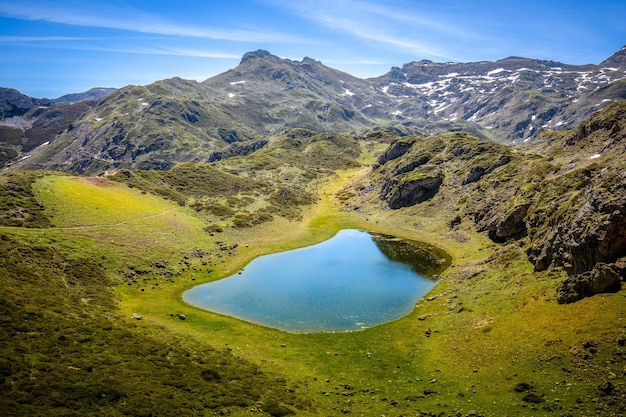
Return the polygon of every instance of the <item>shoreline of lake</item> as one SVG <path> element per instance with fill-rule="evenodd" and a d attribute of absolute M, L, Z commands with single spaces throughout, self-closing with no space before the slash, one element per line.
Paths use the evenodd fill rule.
<path fill-rule="evenodd" d="M 332 238 L 315 245 L 261 256 L 253 260 L 242 270 L 235 274 L 220 280 L 198 285 L 182 293 L 184 301 L 199 308 L 245 321 L 293 333 L 356 331 L 393 321 L 410 313 L 417 302 L 436 285 L 435 277 L 450 265 L 451 258 L 446 252 L 428 244 L 363 230 L 342 229 Z"/>

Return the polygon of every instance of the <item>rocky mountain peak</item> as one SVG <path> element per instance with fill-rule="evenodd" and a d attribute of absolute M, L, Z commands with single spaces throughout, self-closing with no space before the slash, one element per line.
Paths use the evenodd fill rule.
<path fill-rule="evenodd" d="M 53 101 L 48 99 L 38 99 L 25 95 L 14 89 L 10 88 L 4 88 L 0 87 L 0 119 L 10 118 L 16 116 L 21 116 L 28 112 L 32 108 L 36 106 L 50 107 L 54 105 Z"/>
<path fill-rule="evenodd" d="M 316 64 L 321 63 L 321 62 L 312 58 L 308 57 L 304 57 L 302 61 L 303 64 L 307 63 L 310 64 Z"/>
<path fill-rule="evenodd" d="M 274 56 L 269 52 L 267 50 L 259 49 L 259 50 L 248 52 L 244 54 L 240 62 L 240 65 L 251 59 L 260 58 L 273 57 L 278 58 Z"/>

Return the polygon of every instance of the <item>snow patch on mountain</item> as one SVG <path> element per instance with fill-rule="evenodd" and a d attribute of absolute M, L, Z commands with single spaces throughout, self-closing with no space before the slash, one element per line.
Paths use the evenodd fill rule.
<path fill-rule="evenodd" d="M 490 76 L 498 74 L 502 72 L 507 71 L 507 70 L 503 68 L 500 68 L 487 72 L 487 76 Z"/>

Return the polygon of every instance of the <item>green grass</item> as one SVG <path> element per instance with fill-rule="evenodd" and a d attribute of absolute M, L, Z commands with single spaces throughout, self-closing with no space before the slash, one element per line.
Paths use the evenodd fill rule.
<path fill-rule="evenodd" d="M 61 255 L 54 244 L 45 246 L 15 240 L 3 235 L 0 241 L 0 265 L 3 296 L 0 306 L 2 320 L 2 357 L 0 361 L 0 409 L 4 415 L 20 416 L 75 415 L 145 416 L 218 415 L 221 410 L 237 410 L 257 407 L 278 416 L 310 405 L 287 389 L 284 380 L 224 348 L 215 348 L 170 334 L 166 338 L 156 329 L 119 317 L 107 275 L 100 259 L 87 258 L 71 259 Z"/>
<path fill-rule="evenodd" d="M 624 292 L 594 297 L 569 306 L 554 302 L 555 291 L 564 274 L 557 270 L 536 274 L 518 245 L 498 246 L 463 222 L 455 232 L 450 230 L 434 204 L 391 212 L 374 209 L 347 212 L 335 196 L 342 186 L 358 179 L 366 170 L 341 172 L 316 184 L 320 199 L 303 209 L 301 221 L 279 218 L 246 229 L 228 228 L 212 236 L 204 230 L 211 223 L 190 208 L 106 179 L 47 176 L 36 182 L 35 193 L 53 227 L 40 229 L 1 228 L 11 243 L 5 250 L 38 252 L 23 259 L 22 272 L 8 277 L 2 288 L 16 289 L 3 310 L 9 314 L 34 314 L 33 326 L 15 330 L 21 339 L 12 339 L 4 358 L 12 358 L 16 365 L 4 363 L 1 406 L 22 414 L 45 415 L 53 411 L 79 409 L 96 414 L 124 415 L 122 403 L 131 404 L 134 415 L 146 415 L 151 407 L 160 414 L 215 415 L 224 407 L 233 415 L 249 415 L 252 408 L 281 414 L 287 408 L 302 416 L 367 415 L 466 415 L 472 412 L 482 415 L 584 415 L 621 410 L 615 396 L 601 396 L 598 386 L 610 379 L 620 390 L 624 385 L 625 348 L 614 343 L 624 331 L 622 317 L 626 304 Z M 420 301 L 412 313 L 396 321 L 359 332 L 308 334 L 292 334 L 255 325 L 195 308 L 182 302 L 182 293 L 192 286 L 234 274 L 256 256 L 321 242 L 343 228 L 361 228 L 427 242 L 446 249 L 453 256 L 453 264 L 429 296 L 433 299 Z M 56 338 L 67 329 L 70 349 L 62 357 L 53 352 Z M 543 399 L 542 404 L 523 401 L 530 392 Z M 514 390 L 521 382 L 534 387 L 525 393 Z M 74 373 L 94 365 L 94 376 Z M 44 313 L 34 302 L 49 304 L 51 313 Z M 82 386 L 74 397 L 63 387 Z M 27 287 L 17 281 L 21 276 L 33 278 Z M 19 379 L 21 385 L 7 390 L 7 382 Z M 66 398 L 67 404 L 50 403 L 55 396 Z M 29 392 L 40 393 L 48 402 L 37 401 Z M 38 282 L 43 276 L 60 277 L 55 281 Z M 139 322 L 129 319 L 134 312 L 144 317 Z M 3 326 L 12 326 L 21 319 L 11 318 Z M 30 293 L 40 297 L 23 305 Z M 80 341 L 84 334 L 94 334 L 89 341 Z M 111 294 L 103 280 L 114 284 Z M 200 407 L 198 398 L 211 398 Z M 214 371 L 223 376 L 216 384 Z M 93 400 L 104 392 L 107 399 Z M 94 298 L 87 305 L 80 298 Z"/>

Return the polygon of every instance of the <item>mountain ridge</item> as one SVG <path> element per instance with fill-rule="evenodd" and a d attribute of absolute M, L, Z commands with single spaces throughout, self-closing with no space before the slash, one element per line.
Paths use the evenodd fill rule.
<path fill-rule="evenodd" d="M 319 132 L 353 133 L 382 128 L 399 134 L 436 133 L 465 130 L 483 139 L 515 144 L 525 144 L 534 142 L 542 131 L 572 128 L 579 122 L 612 102 L 626 99 L 626 66 L 620 66 L 626 54 L 623 48 L 601 64 L 569 65 L 554 61 L 515 57 L 472 63 L 436 63 L 429 61 L 410 62 L 376 78 L 362 79 L 329 67 L 307 56 L 300 61 L 280 58 L 263 49 L 245 53 L 237 67 L 200 82 L 175 77 L 145 86 L 127 86 L 97 99 L 87 111 L 45 141 L 53 146 L 40 147 L 27 154 L 22 148 L 4 160 L 13 160 L 13 168 L 37 168 L 92 173 L 123 168 L 166 169 L 179 162 L 204 162 L 212 160 L 234 143 L 258 141 L 291 128 L 303 128 Z"/>

